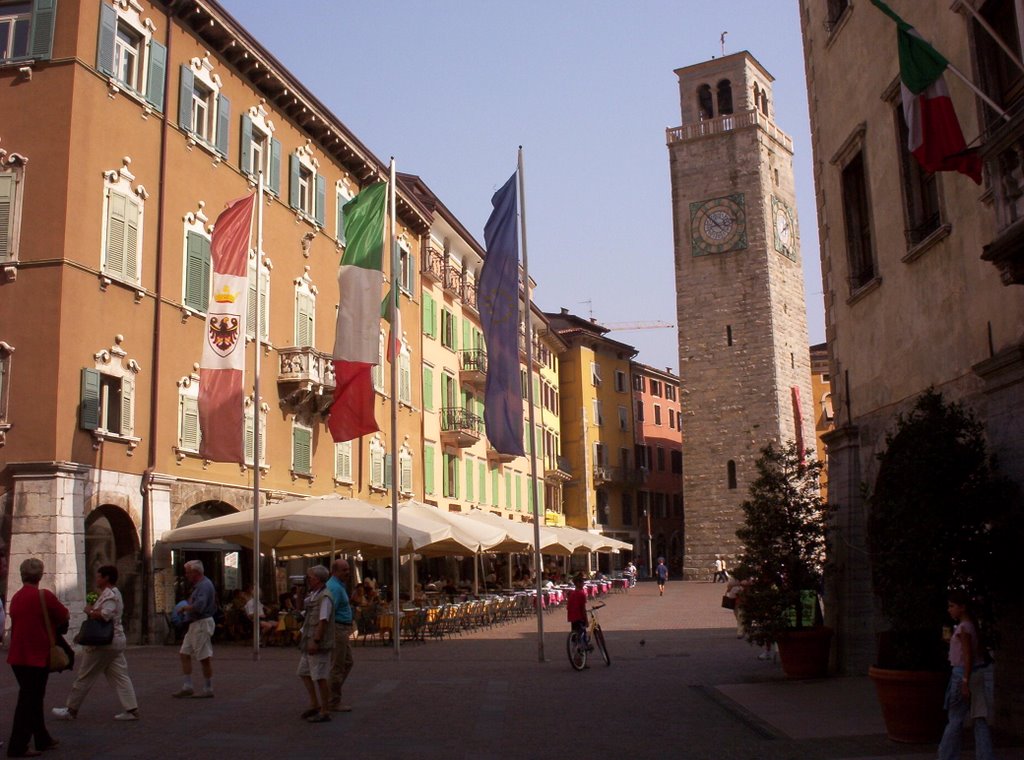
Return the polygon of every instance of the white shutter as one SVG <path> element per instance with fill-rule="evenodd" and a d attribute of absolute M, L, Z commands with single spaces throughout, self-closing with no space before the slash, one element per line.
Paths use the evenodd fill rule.
<path fill-rule="evenodd" d="M 133 415 L 134 411 L 134 378 L 126 376 L 121 379 L 121 428 L 120 433 L 124 436 L 129 436 L 133 435 L 134 425 Z"/>
<path fill-rule="evenodd" d="M 200 444 L 200 433 L 197 398 L 190 396 L 181 396 L 181 428 L 179 438 L 179 448 L 186 451 L 198 452 Z"/>
<path fill-rule="evenodd" d="M 399 357 L 399 401 L 411 405 L 412 404 L 411 393 L 411 360 L 408 352 L 402 352 Z"/>
<path fill-rule="evenodd" d="M 376 449 L 371 450 L 370 467 L 370 483 L 371 487 L 380 488 L 384 488 L 384 454 L 382 450 Z"/>
<path fill-rule="evenodd" d="M 335 479 L 342 482 L 352 482 L 352 441 L 341 442 L 335 444 Z"/>
<path fill-rule="evenodd" d="M 412 455 L 409 453 L 403 453 L 400 457 L 400 491 L 404 494 L 412 493 Z"/>

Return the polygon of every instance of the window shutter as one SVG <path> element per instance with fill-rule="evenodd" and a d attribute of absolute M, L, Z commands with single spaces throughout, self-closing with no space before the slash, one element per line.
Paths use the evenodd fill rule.
<path fill-rule="evenodd" d="M 470 337 L 470 330 L 471 326 L 468 320 L 464 318 L 462 321 L 462 347 L 467 350 L 472 348 Z"/>
<path fill-rule="evenodd" d="M 289 157 L 290 171 L 289 204 L 292 209 L 299 210 L 299 180 L 301 164 L 297 156 L 291 153 Z"/>
<path fill-rule="evenodd" d="M 317 223 L 322 229 L 325 225 L 326 193 L 326 178 L 322 175 L 318 174 L 315 178 L 315 186 L 316 190 L 314 216 Z"/>
<path fill-rule="evenodd" d="M 423 399 L 422 404 L 425 411 L 434 411 L 433 392 L 433 369 L 425 366 L 423 369 L 422 379 L 423 387 Z"/>
<path fill-rule="evenodd" d="M 194 75 L 189 65 L 182 65 L 180 68 L 181 75 L 179 93 L 179 107 L 178 122 L 179 128 L 189 133 L 194 131 L 192 120 L 192 103 L 194 84 Z"/>
<path fill-rule="evenodd" d="M 185 304 L 189 308 L 205 312 L 208 305 L 209 279 L 204 279 L 204 273 L 209 271 L 204 265 L 204 237 L 194 232 L 187 232 L 186 261 Z"/>
<path fill-rule="evenodd" d="M 426 494 L 431 495 L 435 494 L 434 485 L 434 460 L 435 452 L 433 446 L 424 446 L 424 489 Z"/>
<path fill-rule="evenodd" d="M 100 3 L 100 20 L 97 50 L 97 69 L 104 74 L 112 77 L 114 70 L 114 50 L 117 22 L 117 13 L 114 7 L 106 3 Z"/>
<path fill-rule="evenodd" d="M 309 346 L 313 346 L 313 301 L 310 295 L 302 292 L 298 292 L 296 301 L 295 345 L 299 347 Z"/>
<path fill-rule="evenodd" d="M 255 176 L 251 169 L 251 153 L 253 132 L 252 127 L 252 120 L 248 115 L 243 113 L 241 120 L 240 153 L 240 168 L 242 172 L 248 176 Z"/>
<path fill-rule="evenodd" d="M 125 232 L 124 276 L 131 281 L 137 281 L 139 277 L 138 243 L 139 239 L 139 206 L 126 198 Z"/>
<path fill-rule="evenodd" d="M 106 272 L 120 277 L 124 277 L 124 257 L 126 226 L 125 217 L 126 213 L 127 199 L 123 194 L 111 191 L 108 198 L 107 241 L 105 265 L 104 266 Z"/>
<path fill-rule="evenodd" d="M 383 458 L 383 483 L 385 488 L 388 489 L 392 488 L 393 480 L 392 476 L 393 458 L 391 454 L 385 454 Z"/>
<path fill-rule="evenodd" d="M 499 503 L 499 474 L 496 469 L 492 471 L 491 484 L 491 500 L 492 506 L 497 507 Z"/>
<path fill-rule="evenodd" d="M 8 260 L 11 256 L 10 246 L 11 234 L 11 221 L 15 186 L 13 173 L 0 173 L 0 261 Z"/>
<path fill-rule="evenodd" d="M 399 379 L 400 383 L 399 390 L 399 400 L 411 405 L 412 404 L 411 391 L 411 361 L 410 357 L 407 353 L 399 354 Z"/>
<path fill-rule="evenodd" d="M 165 46 L 155 40 L 151 40 L 149 47 L 149 54 L 147 76 L 146 99 L 157 111 L 162 113 L 164 109 L 164 100 L 167 58 L 167 51 Z"/>
<path fill-rule="evenodd" d="M 423 334 L 429 337 L 433 337 L 431 332 L 429 319 L 431 298 L 428 294 L 424 294 L 421 306 L 422 318 L 421 317 Z M 0 182 L 2 182 L 2 178 L 0 178 Z"/>
<path fill-rule="evenodd" d="M 279 140 L 270 137 L 269 144 L 270 148 L 268 189 L 276 196 L 280 197 L 281 154 L 281 144 Z"/>
<path fill-rule="evenodd" d="M 468 459 L 465 462 L 466 499 L 472 502 L 474 493 L 473 489 L 474 481 L 474 465 L 472 460 Z"/>
<path fill-rule="evenodd" d="M 179 448 L 188 451 L 199 451 L 199 429 L 198 402 L 197 398 L 189 396 L 181 396 L 181 430 L 179 442 Z"/>
<path fill-rule="evenodd" d="M 352 480 L 351 471 L 351 456 L 352 450 L 351 445 L 351 441 L 344 442 L 335 444 L 335 480 L 348 482 Z"/>
<path fill-rule="evenodd" d="M 505 473 L 505 508 L 511 510 L 513 505 L 512 502 L 512 478 L 511 473 Z"/>
<path fill-rule="evenodd" d="M 202 290 L 201 303 L 201 311 L 205 312 L 208 311 L 211 286 L 210 286 L 212 275 L 212 261 L 211 244 L 208 239 L 201 237 L 202 263 L 202 271 L 201 286 Z"/>
<path fill-rule="evenodd" d="M 412 493 L 412 458 L 410 454 L 400 458 L 400 489 L 402 493 Z"/>
<path fill-rule="evenodd" d="M 37 60 L 50 60 L 52 52 L 52 44 L 57 0 L 34 0 L 31 23 L 32 37 L 30 56 Z"/>
<path fill-rule="evenodd" d="M 481 504 L 486 503 L 486 496 L 487 474 L 485 462 L 481 462 L 479 470 L 479 491 L 478 500 Z"/>
<path fill-rule="evenodd" d="M 452 484 L 452 496 L 457 499 L 460 497 L 460 479 L 457 459 L 453 464 L 452 470 L 454 474 L 454 480 Z"/>
<path fill-rule="evenodd" d="M 336 240 L 343 245 L 347 244 L 344 232 L 344 205 L 346 201 L 343 195 L 337 192 L 336 197 L 337 206 L 336 211 Z"/>
<path fill-rule="evenodd" d="M 132 435 L 134 428 L 133 420 L 134 402 L 134 379 L 128 376 L 124 376 L 121 382 L 121 423 L 120 434 L 126 436 Z"/>
<path fill-rule="evenodd" d="M 408 276 L 406 285 L 406 289 L 411 295 L 414 291 L 416 274 L 416 257 L 410 252 L 408 255 L 409 266 L 408 264 Z"/>
<path fill-rule="evenodd" d="M 258 269 L 254 266 L 248 267 L 247 290 L 247 303 L 246 326 L 246 336 L 255 338 L 255 334 L 257 316 L 256 279 Z M 262 308 L 266 308 L 265 302 Z"/>
<path fill-rule="evenodd" d="M 293 427 L 293 469 L 298 473 L 305 474 L 309 474 L 310 470 L 311 454 L 311 431 L 297 427 Z"/>
<path fill-rule="evenodd" d="M 80 427 L 86 430 L 94 430 L 99 427 L 100 399 L 100 381 L 101 375 L 99 371 L 94 369 L 83 368 L 81 374 L 80 413 Z"/>
<path fill-rule="evenodd" d="M 260 329 L 260 340 L 269 340 L 269 328 L 268 324 L 269 316 L 269 289 L 270 285 L 269 274 L 262 276 L 259 281 L 260 295 L 260 304 L 261 304 L 259 317 Z"/>
<path fill-rule="evenodd" d="M 230 115 L 230 103 L 228 98 L 219 94 L 217 101 L 217 120 L 216 151 L 223 157 L 227 156 L 229 141 Z"/>
<path fill-rule="evenodd" d="M 254 441 L 255 435 L 254 426 L 255 424 L 253 414 L 246 412 L 244 420 L 244 456 L 246 464 L 250 465 L 254 465 Z"/>

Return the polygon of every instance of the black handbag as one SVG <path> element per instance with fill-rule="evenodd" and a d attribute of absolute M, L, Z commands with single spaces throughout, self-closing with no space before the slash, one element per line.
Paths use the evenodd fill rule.
<path fill-rule="evenodd" d="M 88 617 L 82 624 L 76 639 L 77 643 L 84 646 L 105 646 L 111 644 L 114 636 L 114 625 L 113 620 L 99 620 Z"/>

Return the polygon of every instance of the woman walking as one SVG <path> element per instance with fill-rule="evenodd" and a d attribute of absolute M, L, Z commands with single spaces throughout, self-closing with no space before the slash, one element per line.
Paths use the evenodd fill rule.
<path fill-rule="evenodd" d="M 948 596 L 948 610 L 956 625 L 949 643 L 949 662 L 952 667 L 951 677 L 947 687 L 944 705 L 948 712 L 948 723 L 939 746 L 939 760 L 956 760 L 960 759 L 964 721 L 969 717 L 973 719 L 973 726 L 976 760 L 993 760 L 993 746 L 987 718 L 992 703 L 993 687 L 991 668 L 986 661 L 976 624 L 969 610 L 969 600 L 966 593 L 954 589 Z"/>
<path fill-rule="evenodd" d="M 13 715 L 12 728 L 7 749 L 7 757 L 37 757 L 42 751 L 57 747 L 58 743 L 48 732 L 45 726 L 43 705 L 49 673 L 49 654 L 51 642 L 57 635 L 56 629 L 69 621 L 69 613 L 52 592 L 38 588 L 45 568 L 43 562 L 36 558 L 28 558 L 20 564 L 20 573 L 23 586 L 12 598 L 8 612 L 11 620 L 11 638 L 8 659 L 19 686 L 18 699 Z M 34 738 L 36 750 L 31 749 L 29 745 Z"/>
<path fill-rule="evenodd" d="M 99 676 L 103 674 L 116 692 L 123 711 L 113 716 L 116 721 L 133 721 L 139 719 L 135 692 L 128 673 L 125 655 L 126 641 L 122 621 L 124 604 L 120 591 L 116 586 L 119 574 L 115 566 L 105 565 L 96 570 L 95 587 L 99 592 L 99 596 L 94 604 L 85 607 L 84 612 L 91 619 L 113 622 L 113 639 L 109 645 L 83 647 L 83 655 L 77 676 L 69 693 L 65 707 L 55 708 L 51 711 L 55 718 L 61 720 L 72 720 L 76 718 L 81 705 Z"/>

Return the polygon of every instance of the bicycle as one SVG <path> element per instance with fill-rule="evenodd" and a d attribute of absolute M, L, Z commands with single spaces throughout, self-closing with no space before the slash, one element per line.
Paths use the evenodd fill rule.
<path fill-rule="evenodd" d="M 607 666 L 612 665 L 603 633 L 595 612 L 605 606 L 603 601 L 587 609 L 589 620 L 587 631 L 581 635 L 580 631 L 576 630 L 571 631 L 567 640 L 567 651 L 570 662 L 573 668 L 579 671 L 586 667 L 588 652 L 594 648 L 588 645 L 588 640 L 594 644 L 602 656 Z"/>

